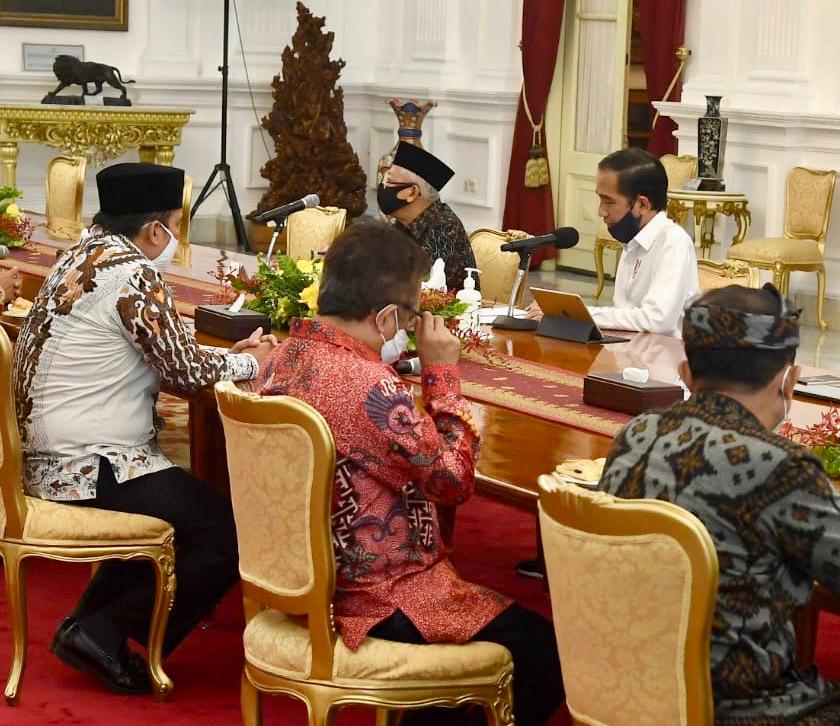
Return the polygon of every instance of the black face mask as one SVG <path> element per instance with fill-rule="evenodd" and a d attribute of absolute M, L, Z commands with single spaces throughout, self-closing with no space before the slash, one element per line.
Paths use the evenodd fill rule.
<path fill-rule="evenodd" d="M 381 182 L 377 188 L 377 199 L 379 207 L 384 214 L 389 215 L 395 211 L 408 204 L 409 202 L 396 196 L 399 192 L 412 186 L 412 183 L 406 183 L 393 186 L 384 186 Z"/>
<path fill-rule="evenodd" d="M 639 232 L 641 227 L 641 219 L 632 215 L 632 207 L 636 204 L 634 203 L 630 209 L 618 222 L 612 225 L 608 225 L 608 230 L 614 239 L 625 245 L 629 243 Z"/>

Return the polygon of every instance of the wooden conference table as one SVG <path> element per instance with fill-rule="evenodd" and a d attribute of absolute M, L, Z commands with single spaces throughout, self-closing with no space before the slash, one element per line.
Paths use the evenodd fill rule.
<path fill-rule="evenodd" d="M 477 489 L 485 495 L 528 511 L 536 511 L 538 475 L 551 472 L 563 460 L 606 456 L 612 440 L 610 436 L 580 429 L 495 405 L 472 401 L 471 405 L 482 439 L 478 468 Z M 652 378 L 674 383 L 677 378 L 677 365 L 684 357 L 682 342 L 671 337 L 647 333 L 621 333 L 629 342 L 601 345 L 586 345 L 537 336 L 532 332 L 494 331 L 493 347 L 501 353 L 585 375 L 591 372 L 615 372 L 627 367 L 648 368 Z M 190 454 L 193 474 L 217 491 L 227 496 L 229 489 L 223 432 L 211 387 L 193 394 L 172 393 L 187 399 L 190 410 Z M 798 425 L 809 425 L 816 422 L 827 407 L 825 403 L 797 396 L 791 409 L 791 419 Z M 39 277 L 25 274 L 23 295 L 29 299 L 34 299 L 42 281 Z M 227 347 L 233 342 L 198 333 L 197 338 L 202 343 Z M 2 318 L 2 323 L 14 340 L 19 327 L 18 321 Z M 827 371 L 805 367 L 805 373 L 811 375 Z"/>
<path fill-rule="evenodd" d="M 563 460 L 606 456 L 612 441 L 610 436 L 591 432 L 494 405 L 471 401 L 473 414 L 481 433 L 481 448 L 478 463 L 477 490 L 485 495 L 528 511 L 536 511 L 538 497 L 537 476 L 550 472 Z M 601 345 L 589 345 L 536 336 L 534 332 L 494 331 L 493 347 L 500 353 L 582 374 L 620 371 L 626 367 L 648 368 L 652 378 L 674 383 L 677 379 L 677 366 L 684 358 L 682 341 L 667 336 L 645 333 L 621 333 L 629 342 Z M 212 390 L 206 389 L 189 397 L 190 419 L 191 462 L 194 475 L 221 493 L 229 489 L 224 453 L 224 438 Z M 808 425 L 817 421 L 826 407 L 821 402 L 798 398 L 791 407 L 791 418 L 797 425 Z M 229 341 L 198 333 L 197 338 L 204 344 L 230 346 Z M 817 374 L 818 369 L 806 368 L 807 374 Z"/>

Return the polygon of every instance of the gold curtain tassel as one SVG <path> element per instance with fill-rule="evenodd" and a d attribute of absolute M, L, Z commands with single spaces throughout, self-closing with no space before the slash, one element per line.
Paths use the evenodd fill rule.
<path fill-rule="evenodd" d="M 532 129 L 532 145 L 529 151 L 529 158 L 525 164 L 524 185 L 528 188 L 537 188 L 549 184 L 549 172 L 546 151 L 542 141 L 542 133 L 543 119 L 541 118 L 539 124 L 535 124 L 528 104 L 524 82 L 522 92 L 524 110 Z"/>

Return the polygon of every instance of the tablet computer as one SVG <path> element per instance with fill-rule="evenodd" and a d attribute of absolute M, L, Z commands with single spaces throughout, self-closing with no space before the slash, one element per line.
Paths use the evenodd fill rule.
<path fill-rule="evenodd" d="M 608 335 L 604 335 L 593 319 L 581 297 L 577 294 L 532 287 L 529 289 L 545 315 L 536 332 L 540 335 L 588 343 L 602 343 L 627 342 L 627 338 Z"/>

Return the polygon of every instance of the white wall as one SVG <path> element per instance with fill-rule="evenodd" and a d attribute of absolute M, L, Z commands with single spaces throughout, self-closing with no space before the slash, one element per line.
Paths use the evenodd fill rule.
<path fill-rule="evenodd" d="M 687 0 L 686 44 L 693 52 L 687 64 L 682 103 L 661 104 L 661 109 L 678 121 L 679 152 L 696 154 L 697 134 L 696 118 L 705 112 L 705 95 L 723 95 L 722 115 L 729 118 L 724 174 L 727 189 L 748 194 L 753 221 L 747 238 L 782 235 L 783 226 L 785 177 L 794 165 L 840 170 L 840 90 L 836 74 L 840 53 L 835 31 L 840 25 L 840 4 L 834 0 Z M 840 194 L 836 194 L 826 248 L 828 296 L 840 299 Z M 792 276 L 791 288 L 809 308 L 816 290 L 816 275 L 799 273 Z M 833 329 L 840 325 L 840 305 L 831 307 Z M 712 252 L 714 257 L 723 257 L 725 247 Z M 732 224 L 726 224 L 725 237 L 731 236 Z"/>
<path fill-rule="evenodd" d="M 501 225 L 514 114 L 521 80 L 519 49 L 521 0 L 310 0 L 310 10 L 327 18 L 327 29 L 336 33 L 332 57 L 347 60 L 340 82 L 345 92 L 345 116 L 350 140 L 369 178 L 369 212 L 375 212 L 375 171 L 379 157 L 395 144 L 396 118 L 386 102 L 393 97 L 435 99 L 439 103 L 423 124 L 423 144 L 457 171 L 441 196 L 455 207 L 467 229 Z M 177 150 L 175 164 L 184 167 L 199 188 L 219 159 L 222 22 L 222 3 L 205 0 L 131 0 L 128 33 L 0 27 L 0 102 L 36 102 L 56 85 L 51 73 L 22 72 L 22 42 L 84 44 L 86 59 L 118 65 L 124 76 L 138 81 L 128 91 L 136 108 L 144 105 L 196 109 Z M 271 78 L 282 69 L 281 54 L 296 27 L 295 0 L 237 0 L 237 8 L 256 109 L 252 109 L 235 22 L 231 10 L 228 157 L 243 214 L 253 209 L 268 184 L 258 172 L 268 158 L 257 121 L 271 108 Z M 43 172 L 56 150 L 25 144 L 19 153 L 18 184 L 25 192 L 25 207 L 40 211 L 44 207 Z M 199 211 L 194 234 L 215 237 L 217 219 L 225 234 L 231 234 L 222 194 L 218 191 Z M 86 214 L 96 211 L 95 169 L 89 168 L 85 200 Z M 273 140 L 265 133 L 265 143 L 273 150 Z M 137 159 L 133 151 L 124 160 Z"/>

